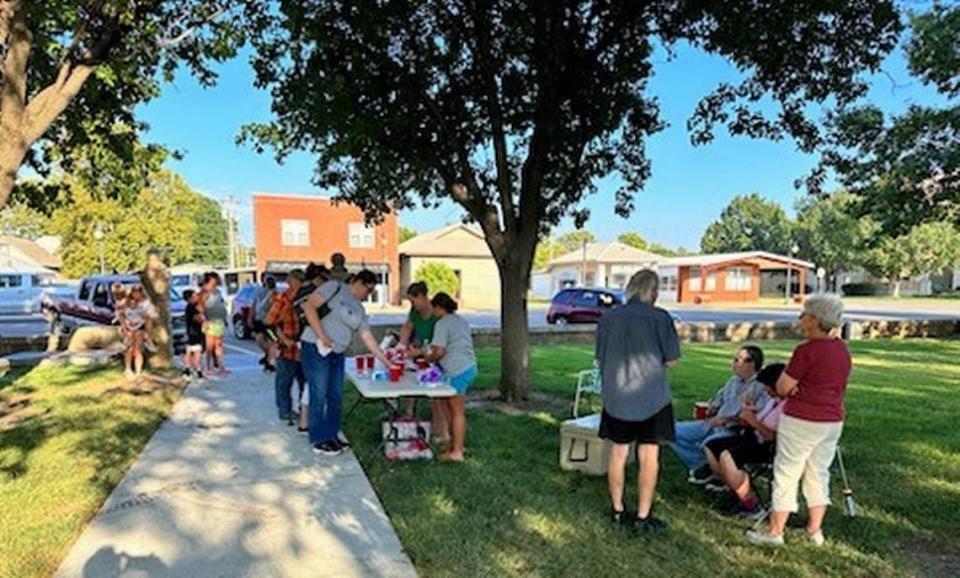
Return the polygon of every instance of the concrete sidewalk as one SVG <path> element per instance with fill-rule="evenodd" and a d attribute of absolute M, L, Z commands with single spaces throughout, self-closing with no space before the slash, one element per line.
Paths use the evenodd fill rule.
<path fill-rule="evenodd" d="M 56 575 L 61 578 L 222 577 L 417 576 L 356 457 L 350 451 L 331 459 L 314 456 L 305 437 L 276 419 L 271 379 L 250 368 L 236 373 L 224 380 L 191 387 L 74 546 Z"/>

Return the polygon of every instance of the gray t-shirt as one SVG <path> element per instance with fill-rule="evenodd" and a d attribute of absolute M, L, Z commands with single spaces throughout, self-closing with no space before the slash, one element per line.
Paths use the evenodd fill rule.
<path fill-rule="evenodd" d="M 604 410 L 617 419 L 628 421 L 642 421 L 651 417 L 671 403 L 672 399 L 664 362 L 680 358 L 679 342 L 672 318 L 666 311 L 637 300 L 632 300 L 625 305 L 604 314 L 598 325 L 596 355 L 600 367 Z"/>
<path fill-rule="evenodd" d="M 437 320 L 431 341 L 431 345 L 445 348 L 445 354 L 438 362 L 443 371 L 451 378 L 459 375 L 476 365 L 476 361 L 470 325 L 464 318 L 454 313 L 449 313 Z"/>
<path fill-rule="evenodd" d="M 321 321 L 324 330 L 332 342 L 334 352 L 343 353 L 349 347 L 356 332 L 369 329 L 368 317 L 362 304 L 353 294 L 348 285 L 334 281 L 328 281 L 315 290 L 324 298 L 331 311 Z M 306 342 L 317 344 L 317 337 L 312 329 L 308 326 L 303 332 L 301 339 Z"/>
<path fill-rule="evenodd" d="M 227 314 L 226 304 L 219 290 L 215 290 L 208 294 L 204 303 L 204 312 L 207 319 L 226 322 Z"/>
<path fill-rule="evenodd" d="M 274 291 L 269 289 L 266 287 L 260 287 L 256 293 L 255 306 L 255 320 L 262 322 L 265 320 L 273 301 Z"/>

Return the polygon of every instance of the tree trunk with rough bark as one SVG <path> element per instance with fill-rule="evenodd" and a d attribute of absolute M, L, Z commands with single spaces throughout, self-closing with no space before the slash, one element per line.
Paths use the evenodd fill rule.
<path fill-rule="evenodd" d="M 163 369 L 172 367 L 174 354 L 173 345 L 169 295 L 170 291 L 169 274 L 166 266 L 158 253 L 152 252 L 148 255 L 146 267 L 141 274 L 142 282 L 147 294 L 157 311 L 157 318 L 154 322 L 149 337 L 156 347 L 156 351 L 149 355 L 148 363 L 151 368 Z"/>
<path fill-rule="evenodd" d="M 501 376 L 500 391 L 504 398 L 510 401 L 520 401 L 528 398 L 530 387 L 529 332 L 528 321 L 527 294 L 529 283 L 529 268 L 520 267 L 514 262 L 498 262 L 501 285 Z"/>

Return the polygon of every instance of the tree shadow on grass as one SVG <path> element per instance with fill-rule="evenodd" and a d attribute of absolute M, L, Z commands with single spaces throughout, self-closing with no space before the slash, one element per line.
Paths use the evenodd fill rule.
<path fill-rule="evenodd" d="M 732 521 L 712 511 L 710 498 L 686 483 L 683 467 L 664 450 L 656 510 L 671 522 L 671 530 L 663 536 L 638 538 L 613 531 L 607 521 L 608 502 L 605 478 L 559 471 L 559 417 L 548 414 L 509 416 L 493 411 L 469 412 L 468 457 L 466 464 L 390 463 L 377 453 L 379 412 L 365 407 L 347 425 L 349 435 L 407 550 L 423 576 L 488 575 L 517 576 L 610 576 L 651 573 L 658 575 L 700 575 L 708 567 L 723 575 L 791 575 L 815 573 L 841 575 L 889 575 L 895 571 L 880 555 L 839 544 L 827 557 L 812 556 L 810 548 L 796 547 L 781 555 L 747 545 L 742 536 L 749 523 Z M 630 467 L 627 503 L 636 504 L 635 467 Z"/>

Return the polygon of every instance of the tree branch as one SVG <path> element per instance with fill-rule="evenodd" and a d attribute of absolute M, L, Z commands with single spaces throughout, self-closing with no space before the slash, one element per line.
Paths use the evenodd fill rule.
<path fill-rule="evenodd" d="M 198 19 L 192 23 L 185 26 L 184 31 L 177 35 L 171 38 L 161 38 L 157 40 L 157 46 L 161 49 L 173 48 L 192 37 L 197 31 L 205 25 L 215 20 L 228 11 L 225 7 L 217 10 L 208 16 Z"/>
<path fill-rule="evenodd" d="M 513 231 L 516 227 L 517 217 L 513 200 L 513 196 L 502 109 L 494 68 L 491 63 L 494 57 L 491 48 L 491 32 L 488 25 L 487 15 L 483 13 L 475 1 L 472 12 L 476 34 L 476 48 L 474 56 L 481 74 L 481 82 L 485 93 L 492 131 L 492 137 L 497 173 L 497 184 L 504 226 L 507 231 Z"/>

